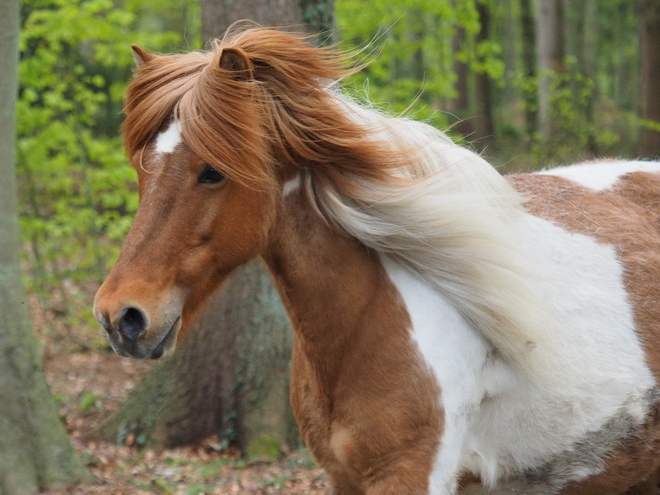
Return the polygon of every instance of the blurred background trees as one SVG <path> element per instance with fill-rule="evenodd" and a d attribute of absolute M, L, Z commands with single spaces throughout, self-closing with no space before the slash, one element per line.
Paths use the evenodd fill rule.
<path fill-rule="evenodd" d="M 640 27 L 641 83 L 641 95 L 640 102 L 642 123 L 639 150 L 642 155 L 651 155 L 660 153 L 660 102 L 660 3 L 656 0 L 639 0 Z"/>
<path fill-rule="evenodd" d="M 343 49 L 356 51 L 365 69 L 344 82 L 345 90 L 358 99 L 367 99 L 386 112 L 427 120 L 483 154 L 503 172 L 528 170 L 602 156 L 656 158 L 660 152 L 660 0 L 334 0 L 325 0 L 236 2 L 228 0 L 24 0 L 21 13 L 17 161 L 20 218 L 25 266 L 33 316 L 50 336 L 43 351 L 46 357 L 56 349 L 51 342 L 73 342 L 71 350 L 107 350 L 105 339 L 90 313 L 93 294 L 112 264 L 137 208 L 136 176 L 124 157 L 119 131 L 123 93 L 132 72 L 131 43 L 166 53 L 202 48 L 209 37 L 217 35 L 236 17 L 250 16 L 258 22 L 333 31 L 318 39 L 335 41 Z M 228 440 L 236 439 L 236 431 L 226 427 L 233 410 L 226 410 L 209 424 Z M 255 12 L 236 11 L 241 5 Z"/>
<path fill-rule="evenodd" d="M 0 239 L 0 403 L 0 493 L 11 495 L 31 494 L 54 485 L 90 480 L 89 475 L 69 442 L 66 432 L 58 416 L 54 401 L 50 398 L 39 354 L 37 342 L 31 329 L 21 272 L 19 230 L 18 226 L 15 183 L 16 105 L 18 74 L 19 6 L 18 0 L 1 0 L 0 5 L 0 126 Z"/>

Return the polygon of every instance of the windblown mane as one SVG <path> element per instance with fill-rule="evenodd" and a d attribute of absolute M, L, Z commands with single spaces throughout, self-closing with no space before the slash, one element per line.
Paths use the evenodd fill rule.
<path fill-rule="evenodd" d="M 521 198 L 491 166 L 477 155 L 452 143 L 444 134 L 423 123 L 386 116 L 353 103 L 334 89 L 337 80 L 351 72 L 349 57 L 331 49 L 310 47 L 302 36 L 261 28 L 231 31 L 208 52 L 155 57 L 143 65 L 128 90 L 124 131 L 126 147 L 131 157 L 142 151 L 169 120 L 178 119 L 185 142 L 204 160 L 226 173 L 229 177 L 257 189 L 275 186 L 280 170 L 298 169 L 310 201 L 326 220 L 356 237 L 365 245 L 408 266 L 445 294 L 503 355 L 528 370 L 535 366 L 532 348 L 545 346 L 549 334 L 540 301 L 528 279 L 534 270 L 518 247 L 515 220 L 522 215 Z M 230 50 L 246 62 L 238 71 L 220 66 L 223 50 Z"/>

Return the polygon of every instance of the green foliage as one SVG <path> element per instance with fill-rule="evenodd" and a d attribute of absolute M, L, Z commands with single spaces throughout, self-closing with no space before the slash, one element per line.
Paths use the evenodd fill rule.
<path fill-rule="evenodd" d="M 457 78 L 454 68 L 455 60 L 465 63 L 475 72 L 488 74 L 491 78 L 502 79 L 504 65 L 500 59 L 501 49 L 497 40 L 486 40 L 478 43 L 475 36 L 481 30 L 477 7 L 477 0 L 402 0 L 395 2 L 384 0 L 337 0 L 337 24 L 346 49 L 371 52 L 366 68 L 352 78 L 351 84 L 363 88 L 374 102 L 387 102 L 390 110 L 396 113 L 410 112 L 415 118 L 427 119 L 439 127 L 447 126 L 446 116 L 438 111 L 448 106 L 448 102 L 457 96 L 456 84 Z M 457 47 L 453 47 L 458 31 L 462 29 L 464 41 Z"/>
<path fill-rule="evenodd" d="M 266 435 L 260 435 L 253 441 L 247 454 L 247 458 L 250 460 L 277 460 L 281 455 L 280 445 L 277 440 L 270 436 Z"/>
<path fill-rule="evenodd" d="M 214 493 L 214 487 L 210 485 L 202 484 L 196 484 L 192 485 L 188 485 L 185 489 L 185 495 L 203 495 L 210 494 Z"/>
<path fill-rule="evenodd" d="M 145 8 L 144 2 L 128 2 L 122 7 L 111 0 L 29 0 L 23 3 L 24 22 L 22 27 L 18 121 L 17 170 L 19 174 L 21 226 L 31 273 L 29 285 L 39 296 L 43 307 L 55 306 L 58 313 L 67 315 L 67 325 L 84 323 L 92 319 L 86 298 L 87 291 L 73 289 L 83 284 L 100 282 L 118 254 L 120 244 L 127 232 L 138 202 L 135 174 L 126 161 L 118 133 L 123 94 L 133 66 L 130 42 L 142 43 L 152 49 L 173 48 L 183 43 L 183 33 L 160 31 L 162 24 L 135 32 L 139 11 Z M 183 3 L 170 1 L 151 2 L 159 13 L 175 6 L 198 4 L 189 0 Z M 150 17 L 139 15 L 140 23 Z"/>
<path fill-rule="evenodd" d="M 316 30 L 322 33 L 327 32 L 331 32 L 334 27 L 334 2 L 331 0 L 300 0 L 300 6 L 303 12 L 303 20 Z"/>
<path fill-rule="evenodd" d="M 213 461 L 200 467 L 200 474 L 202 478 L 206 481 L 210 481 L 216 477 L 222 468 L 230 464 L 231 459 L 227 458 L 221 458 Z"/>
<path fill-rule="evenodd" d="M 654 120 L 642 119 L 638 119 L 638 125 L 645 128 L 656 131 L 656 132 L 660 132 L 660 122 L 652 121 Z"/>
<path fill-rule="evenodd" d="M 150 432 L 155 422 L 155 418 L 150 416 L 144 416 L 146 417 L 124 423 L 123 423 L 117 428 L 115 440 L 115 445 L 125 445 L 123 444 L 133 445 L 141 448 L 145 446 L 149 440 L 150 436 Z"/>
<path fill-rule="evenodd" d="M 95 408 L 98 399 L 98 395 L 92 392 L 88 392 L 81 397 L 79 403 L 79 410 L 81 414 L 88 412 L 93 408 Z"/>
<path fill-rule="evenodd" d="M 312 469 L 318 467 L 318 465 L 313 457 L 307 449 L 303 448 L 298 451 L 297 456 L 289 456 L 287 459 L 287 467 L 290 469 L 300 468 L 307 469 Z"/>
<path fill-rule="evenodd" d="M 564 63 L 564 72 L 546 71 L 539 76 L 550 79 L 549 90 L 550 114 L 551 128 L 547 136 L 535 135 L 531 141 L 530 161 L 537 167 L 571 163 L 579 159 L 586 159 L 597 154 L 611 154 L 621 150 L 620 143 L 625 136 L 630 142 L 634 139 L 628 135 L 641 121 L 634 122 L 632 114 L 615 107 L 601 96 L 598 106 L 599 96 L 594 80 L 585 76 L 577 65 L 577 58 L 568 56 Z"/>
<path fill-rule="evenodd" d="M 157 493 L 165 495 L 175 495 L 177 492 L 177 487 L 175 483 L 161 478 L 154 478 L 151 482 L 149 487 L 147 487 L 147 490 L 152 489 L 156 491 Z"/>

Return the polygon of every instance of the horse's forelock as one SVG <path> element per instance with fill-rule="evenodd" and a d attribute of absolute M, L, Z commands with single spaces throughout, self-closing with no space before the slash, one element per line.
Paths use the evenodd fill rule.
<path fill-rule="evenodd" d="M 221 40 L 216 40 L 209 52 L 169 56 L 156 56 L 143 66 L 127 91 L 126 110 L 127 116 L 124 126 L 125 143 L 130 156 L 144 148 L 170 118 L 180 119 L 184 141 L 203 159 L 223 170 L 227 175 L 247 185 L 259 188 L 274 181 L 276 164 L 287 163 L 300 166 L 310 162 L 334 162 L 338 156 L 356 155 L 341 150 L 358 142 L 363 133 L 336 104 L 336 98 L 327 88 L 352 71 L 346 55 L 332 49 L 311 46 L 307 36 L 263 28 L 231 31 Z M 236 73 L 221 64 L 223 52 L 230 49 L 246 57 L 250 69 Z"/>
<path fill-rule="evenodd" d="M 172 118 L 175 107 L 181 98 L 194 84 L 204 66 L 208 63 L 208 55 L 197 52 L 184 55 L 164 56 L 155 56 L 139 68 L 135 77 L 127 89 L 124 110 L 126 118 L 122 126 L 125 147 L 129 157 L 133 157 L 136 153 L 141 151 L 151 141 L 166 122 Z"/>

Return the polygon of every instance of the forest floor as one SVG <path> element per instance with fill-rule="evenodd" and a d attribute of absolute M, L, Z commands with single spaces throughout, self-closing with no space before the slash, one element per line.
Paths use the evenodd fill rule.
<path fill-rule="evenodd" d="M 279 460 L 252 462 L 246 461 L 237 450 L 222 450 L 217 438 L 211 437 L 194 446 L 158 451 L 138 448 L 130 434 L 122 445 L 100 442 L 93 437 L 94 428 L 120 407 L 130 391 L 149 370 L 154 363 L 121 358 L 110 351 L 103 341 L 101 328 L 91 329 L 89 325 L 67 326 L 65 331 L 50 318 L 47 322 L 31 300 L 33 326 L 41 343 L 47 380 L 71 441 L 95 479 L 94 483 L 48 490 L 47 495 L 111 494 L 116 495 L 165 494 L 172 495 L 227 494 L 330 494 L 330 485 L 327 477 L 306 451 L 293 452 Z"/>

